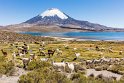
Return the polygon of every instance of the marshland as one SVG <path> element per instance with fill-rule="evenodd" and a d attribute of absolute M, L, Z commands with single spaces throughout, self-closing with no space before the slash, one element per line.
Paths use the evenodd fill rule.
<path fill-rule="evenodd" d="M 122 41 L 83 41 L 69 40 L 63 41 L 52 38 L 44 37 L 37 37 L 38 41 L 30 41 L 24 37 L 24 41 L 18 41 L 14 39 L 14 36 L 9 36 L 4 35 L 5 39 L 3 41 L 1 38 L 0 47 L 0 83 L 97 83 L 95 82 L 102 83 L 123 83 L 124 81 L 124 42 Z M 13 41 L 7 41 L 6 38 L 11 38 L 9 39 L 13 38 Z M 24 35 L 21 37 L 30 36 L 28 35 Z M 29 37 L 34 37 L 35 39 L 34 35 Z M 18 35 L 17 33 L 16 36 Z"/>

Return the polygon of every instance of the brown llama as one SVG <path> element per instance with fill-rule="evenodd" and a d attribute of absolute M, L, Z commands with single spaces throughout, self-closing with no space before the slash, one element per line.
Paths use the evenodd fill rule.
<path fill-rule="evenodd" d="M 48 50 L 49 59 L 51 54 L 53 57 L 53 55 L 55 51 L 56 50 Z"/>
<path fill-rule="evenodd" d="M 5 57 L 7 56 L 7 52 L 3 51 L 3 49 L 1 49 L 2 53 Z"/>

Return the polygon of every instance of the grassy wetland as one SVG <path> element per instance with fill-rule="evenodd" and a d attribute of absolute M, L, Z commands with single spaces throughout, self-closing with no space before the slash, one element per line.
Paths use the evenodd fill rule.
<path fill-rule="evenodd" d="M 36 38 L 39 40 L 35 41 L 29 41 L 29 40 L 25 38 L 24 41 L 19 41 L 15 40 L 13 36 L 9 36 L 9 37 L 13 37 L 13 41 L 6 41 L 6 38 L 0 42 L 0 49 L 1 47 L 0 56 L 0 82 L 3 83 L 55 83 L 123 83 L 124 81 L 124 42 L 120 41 L 75 41 L 71 40 L 67 41 L 60 41 L 55 40 L 52 38 L 43 38 L 45 37 Z"/>

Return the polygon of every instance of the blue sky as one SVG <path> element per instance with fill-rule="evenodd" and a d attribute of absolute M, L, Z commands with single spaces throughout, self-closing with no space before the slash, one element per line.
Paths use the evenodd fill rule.
<path fill-rule="evenodd" d="M 59 9 L 70 16 L 76 19 L 88 21 L 93 23 L 97 23 L 108 26 L 115 27 L 124 28 L 124 0 L 0 0 L 0 25 L 4 25 L 15 24 L 23 22 L 41 13 L 47 9 L 52 8 L 57 8 Z"/>

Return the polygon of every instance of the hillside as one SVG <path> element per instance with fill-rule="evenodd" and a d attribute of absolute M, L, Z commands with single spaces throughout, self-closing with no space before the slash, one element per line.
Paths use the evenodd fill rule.
<path fill-rule="evenodd" d="M 47 41 L 51 40 L 51 41 L 55 40 L 53 38 L 45 37 L 40 37 L 36 36 L 38 37 L 29 35 L 20 34 L 12 32 L 2 31 L 0 31 L 0 42 L 18 42 L 16 41 L 25 42 L 29 42 L 42 41 Z"/>

